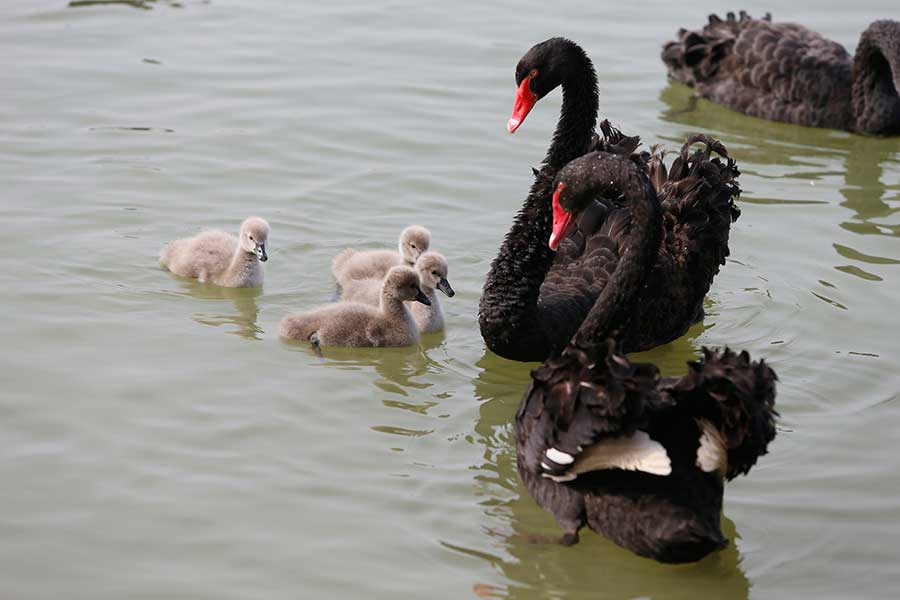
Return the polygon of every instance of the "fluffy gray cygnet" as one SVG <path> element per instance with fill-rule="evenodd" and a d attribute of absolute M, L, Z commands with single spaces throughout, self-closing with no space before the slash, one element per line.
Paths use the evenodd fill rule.
<path fill-rule="evenodd" d="M 161 265 L 176 275 L 197 279 L 201 282 L 206 282 L 225 287 L 257 287 L 262 285 L 264 277 L 264 269 L 262 263 L 267 261 L 266 246 L 270 228 L 266 221 L 258 217 L 250 217 L 242 223 L 238 238 L 225 232 L 216 230 L 203 232 L 193 237 L 172 241 L 162 248 L 159 259 Z"/>
<path fill-rule="evenodd" d="M 335 257 L 332 264 L 332 272 L 338 284 L 342 287 L 348 282 L 353 280 L 374 278 L 381 281 L 391 267 L 401 265 L 413 266 L 420 255 L 428 250 L 430 243 L 430 233 L 426 228 L 416 225 L 412 225 L 403 230 L 400 235 L 397 252 L 389 250 L 359 251 L 352 249 L 346 249 Z"/>
<path fill-rule="evenodd" d="M 414 302 L 406 302 L 420 333 L 433 333 L 444 329 L 444 318 L 440 301 L 435 290 L 439 290 L 452 298 L 455 294 L 448 280 L 448 266 L 445 258 L 438 252 L 426 252 L 419 257 L 414 268 L 419 277 L 421 289 L 430 301 L 430 305 Z M 382 282 L 375 278 L 348 281 L 342 290 L 341 300 L 376 305 L 380 302 Z"/>
<path fill-rule="evenodd" d="M 289 315 L 282 320 L 280 326 L 280 335 L 286 338 L 311 341 L 326 346 L 383 347 L 407 346 L 417 343 L 419 336 L 416 324 L 403 302 L 414 300 L 426 304 L 430 302 L 421 289 L 418 275 L 410 267 L 398 266 L 390 269 L 383 282 L 379 306 L 374 306 L 356 302 L 342 302 L 325 306 L 309 312 Z"/>

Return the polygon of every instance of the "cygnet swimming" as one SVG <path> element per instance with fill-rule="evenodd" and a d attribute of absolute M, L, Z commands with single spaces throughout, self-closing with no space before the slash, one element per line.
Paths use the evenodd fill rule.
<path fill-rule="evenodd" d="M 264 269 L 262 263 L 267 261 L 266 244 L 271 229 L 264 219 L 257 217 L 250 217 L 242 223 L 238 238 L 225 232 L 217 230 L 205 231 L 193 237 L 172 241 L 162 248 L 159 258 L 160 264 L 176 275 L 187 277 L 225 287 L 257 287 L 262 285 L 264 277 Z"/>
<path fill-rule="evenodd" d="M 374 278 L 381 281 L 392 266 L 402 265 L 413 266 L 420 255 L 428 250 L 430 243 L 430 232 L 422 226 L 412 225 L 403 230 L 400 235 L 397 252 L 389 250 L 359 251 L 352 249 L 346 249 L 335 257 L 332 264 L 332 271 L 339 286 L 343 287 L 349 281 L 363 279 Z"/>
<path fill-rule="evenodd" d="M 452 298 L 455 294 L 448 280 L 448 266 L 445 258 L 438 252 L 426 252 L 419 257 L 414 268 L 420 279 L 420 286 L 425 295 L 430 300 L 430 305 L 414 302 L 406 302 L 420 333 L 431 333 L 444 330 L 444 318 L 439 298 L 435 291 L 437 289 Z M 376 305 L 380 302 L 382 283 L 375 279 L 361 279 L 347 282 L 342 291 L 341 300 Z"/>
<path fill-rule="evenodd" d="M 382 285 L 380 301 L 377 307 L 357 302 L 342 302 L 325 306 L 309 312 L 289 315 L 280 322 L 280 333 L 282 337 L 300 340 L 308 340 L 322 345 L 335 346 L 356 346 L 392 347 L 412 345 L 418 341 L 419 335 L 415 322 L 403 302 L 413 299 L 426 305 L 430 302 L 421 289 L 418 276 L 411 267 L 397 266 L 390 269 Z"/>

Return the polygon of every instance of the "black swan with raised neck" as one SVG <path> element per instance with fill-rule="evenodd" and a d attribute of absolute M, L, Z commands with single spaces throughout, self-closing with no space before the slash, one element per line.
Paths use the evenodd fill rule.
<path fill-rule="evenodd" d="M 543 360 L 562 351 L 593 306 L 609 276 L 608 265 L 595 250 L 598 243 L 609 243 L 610 218 L 623 227 L 629 223 L 629 206 L 609 197 L 590 206 L 565 238 L 555 239 L 553 248 L 547 244 L 552 225 L 551 186 L 554 176 L 565 164 L 595 149 L 630 156 L 650 175 L 663 206 L 662 244 L 645 286 L 629 308 L 638 315 L 621 334 L 624 351 L 644 350 L 676 339 L 702 316 L 702 301 L 727 254 L 730 225 L 740 214 L 733 201 L 740 192 L 736 179 L 739 173 L 722 144 L 698 135 L 688 140 L 668 170 L 661 152 L 635 154 L 640 138 L 624 136 L 604 120 L 600 125 L 600 135 L 596 134 L 598 95 L 596 74 L 589 58 L 577 44 L 564 38 L 552 38 L 529 49 L 516 68 L 517 95 L 508 129 L 515 132 L 536 102 L 556 87 L 562 86 L 563 101 L 559 121 L 539 172 L 488 273 L 479 307 L 479 326 L 487 346 L 498 355 L 515 360 Z M 690 152 L 691 144 L 704 141 L 706 149 Z M 621 250 L 611 245 L 605 250 L 615 255 Z M 725 161 L 711 156 L 716 151 Z"/>
<path fill-rule="evenodd" d="M 611 227 L 608 234 L 624 250 L 617 259 L 607 254 L 611 277 L 584 322 L 563 352 L 532 371 L 532 381 L 522 400 L 515 419 L 517 470 L 526 488 L 539 505 L 553 514 L 565 533 L 559 542 L 568 545 L 578 542 L 580 529 L 586 526 L 639 555 L 670 563 L 693 562 L 727 545 L 720 526 L 724 481 L 748 472 L 775 436 L 775 373 L 762 361 L 752 363 L 746 352 L 704 350 L 701 361 L 689 363 L 689 373 L 681 378 L 661 378 L 655 365 L 630 363 L 614 341 L 635 317 L 630 307 L 650 274 L 659 249 L 664 213 L 649 177 L 633 160 L 598 151 L 570 163 L 559 173 L 554 184 L 556 212 L 554 230 L 571 222 L 569 216 L 585 210 L 596 196 L 622 196 L 632 207 L 628 226 Z M 605 255 L 604 244 L 594 250 Z"/>
<path fill-rule="evenodd" d="M 855 53 L 852 57 L 843 46 L 799 24 L 793 23 L 772 23 L 770 14 L 758 20 L 741 11 L 738 17 L 729 12 L 724 20 L 713 14 L 709 16 L 709 23 L 699 30 L 679 30 L 678 39 L 665 44 L 662 55 L 670 77 L 695 88 L 697 95 L 751 116 L 802 125 L 838 129 L 874 135 L 900 135 L 900 21 L 876 20 L 862 34 Z"/>

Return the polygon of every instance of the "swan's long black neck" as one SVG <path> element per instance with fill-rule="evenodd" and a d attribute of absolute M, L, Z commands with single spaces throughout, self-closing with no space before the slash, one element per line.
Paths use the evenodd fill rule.
<path fill-rule="evenodd" d="M 479 306 L 479 322 L 482 335 L 489 348 L 499 355 L 516 360 L 536 360 L 548 354 L 549 342 L 541 326 L 538 305 L 538 298 L 542 282 L 556 254 L 547 247 L 553 222 L 549 198 L 553 176 L 541 172 L 537 176 L 524 205 L 517 215 L 488 274 Z"/>
<path fill-rule="evenodd" d="M 541 285 L 556 256 L 547 246 L 552 227 L 551 187 L 553 179 L 561 167 L 586 153 L 589 148 L 597 118 L 598 100 L 597 78 L 592 63 L 579 47 L 573 70 L 578 76 L 562 84 L 563 102 L 559 120 L 540 172 L 536 176 L 524 205 L 516 217 L 488 274 L 479 306 L 479 320 L 482 336 L 490 349 L 504 357 L 519 360 L 541 360 L 554 351 L 541 317 L 538 301 Z"/>
<path fill-rule="evenodd" d="M 597 114 L 599 106 L 599 94 L 596 74 L 592 62 L 579 47 L 577 60 L 581 63 L 573 70 L 578 76 L 562 83 L 563 100 L 559 120 L 543 165 L 552 169 L 554 173 L 571 161 L 585 154 L 588 150 L 597 121 Z"/>
<path fill-rule="evenodd" d="M 661 242 L 662 210 L 655 191 L 649 180 L 634 163 L 624 158 L 605 155 L 591 177 L 597 196 L 612 197 L 622 194 L 631 211 L 631 227 L 624 241 L 616 269 L 569 345 L 591 354 L 604 344 L 607 338 L 623 331 L 634 311 L 634 303 L 645 280 L 652 268 Z"/>
<path fill-rule="evenodd" d="M 878 135 L 887 135 L 900 134 L 900 22 L 884 20 L 872 23 L 862 35 L 854 57 L 852 101 L 857 131 Z"/>

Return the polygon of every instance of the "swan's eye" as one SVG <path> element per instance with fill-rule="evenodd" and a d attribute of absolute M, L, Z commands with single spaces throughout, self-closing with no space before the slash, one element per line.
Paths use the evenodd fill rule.
<path fill-rule="evenodd" d="M 538 71 L 537 69 L 533 69 L 530 71 L 529 78 L 531 78 L 532 79 L 537 77 L 538 75 Z"/>
<path fill-rule="evenodd" d="M 438 273 L 436 271 L 432 271 L 432 275 L 437 276 L 438 276 Z"/>
<path fill-rule="evenodd" d="M 248 236 L 251 241 L 253 241 L 253 239 L 254 239 L 252 235 L 250 235 Z"/>
<path fill-rule="evenodd" d="M 410 243 L 410 246 L 414 249 L 416 249 L 416 245 L 414 243 Z"/>

